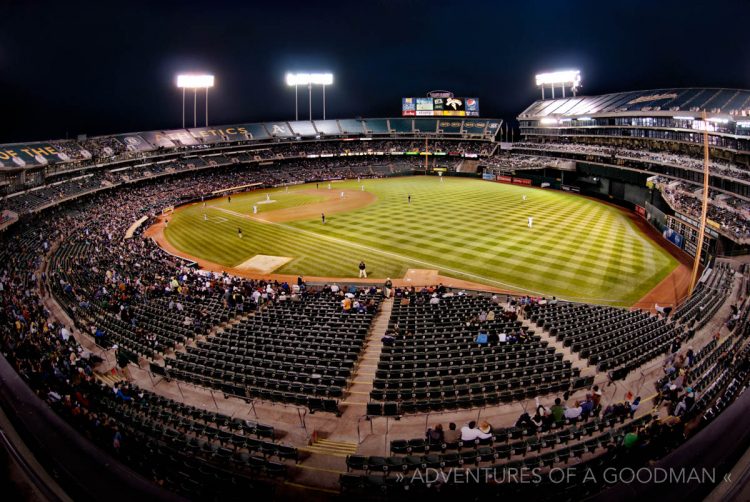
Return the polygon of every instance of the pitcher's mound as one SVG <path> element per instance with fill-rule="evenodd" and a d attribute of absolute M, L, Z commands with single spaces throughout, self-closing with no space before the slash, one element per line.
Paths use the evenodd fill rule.
<path fill-rule="evenodd" d="M 257 255 L 235 267 L 236 269 L 241 271 L 256 272 L 264 274 L 270 273 L 292 260 L 292 257 L 287 257 L 263 255 Z"/>

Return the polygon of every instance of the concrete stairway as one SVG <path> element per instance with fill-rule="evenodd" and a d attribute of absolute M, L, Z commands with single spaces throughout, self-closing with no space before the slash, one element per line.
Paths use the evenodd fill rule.
<path fill-rule="evenodd" d="M 559 341 L 541 327 L 531 322 L 528 319 L 523 321 L 523 325 L 526 326 L 536 334 L 541 336 L 541 339 L 547 341 L 549 346 L 554 347 L 556 351 L 562 353 L 565 360 L 569 360 L 574 368 L 578 368 L 581 372 L 581 376 L 588 376 L 596 374 L 596 367 L 589 365 L 587 360 L 581 358 L 577 353 L 573 353 L 570 349 L 570 347 L 564 347 L 563 343 Z"/>
<path fill-rule="evenodd" d="M 361 415 L 365 414 L 364 406 L 369 400 L 369 396 L 382 349 L 382 344 L 381 340 L 387 329 L 393 305 L 393 298 L 382 301 L 380 312 L 375 317 L 365 343 L 365 348 L 359 363 L 354 373 L 351 386 L 343 403 L 349 408 L 358 408 L 357 412 Z"/>

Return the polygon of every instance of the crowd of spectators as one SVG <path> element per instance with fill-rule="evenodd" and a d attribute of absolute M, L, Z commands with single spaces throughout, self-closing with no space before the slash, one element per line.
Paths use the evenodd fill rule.
<path fill-rule="evenodd" d="M 133 399 L 126 386 L 108 390 L 96 382 L 92 368 L 102 360 L 83 348 L 72 334 L 74 326 L 65 326 L 54 320 L 44 306 L 47 278 L 52 289 L 70 309 L 76 328 L 96 336 L 100 345 L 108 346 L 105 333 L 89 313 L 96 307 L 112 318 L 138 325 L 133 309 L 154 299 L 167 298 L 169 311 L 177 312 L 206 298 L 219 296 L 228 308 L 255 308 L 267 302 L 293 301 L 295 296 L 307 294 L 308 289 L 301 277 L 296 284 L 274 281 L 252 280 L 200 271 L 184 261 L 166 254 L 149 239 L 138 238 L 124 240 L 123 236 L 131 223 L 142 215 L 153 216 L 165 205 L 175 204 L 187 197 L 196 198 L 212 190 L 253 182 L 272 182 L 276 180 L 272 171 L 249 171 L 236 168 L 223 172 L 197 172 L 181 177 L 98 193 L 71 207 L 55 207 L 45 212 L 45 217 L 17 224 L 0 236 L 0 348 L 6 358 L 37 394 L 86 435 L 115 454 L 128 439 L 110 417 L 91 411 L 91 402 L 103 392 L 115 392 L 118 399 Z M 47 273 L 41 269 L 44 256 L 52 249 L 78 249 L 75 260 L 63 262 L 53 260 Z M 144 344 L 156 344 L 155 340 L 147 330 L 136 330 Z M 301 167 L 295 172 L 304 177 L 310 170 Z M 371 309 L 372 305 L 364 303 L 361 308 Z"/>
<path fill-rule="evenodd" d="M 270 185 L 304 181 L 381 176 L 424 167 L 423 156 L 395 157 L 389 152 L 424 151 L 425 143 L 417 141 L 377 140 L 364 142 L 312 142 L 283 144 L 273 148 L 267 146 L 243 152 L 201 156 L 191 156 L 160 162 L 136 162 L 128 166 L 112 168 L 99 168 L 93 171 L 73 169 L 75 162 L 69 163 L 70 171 L 60 171 L 45 185 L 29 187 L 23 192 L 6 196 L 0 203 L 4 207 L 20 213 L 35 211 L 42 207 L 61 200 L 121 183 L 128 183 L 146 178 L 226 165 L 249 163 L 283 162 L 284 168 L 274 172 L 266 182 Z M 485 142 L 438 142 L 427 147 L 430 152 L 441 151 L 462 154 L 468 153 L 486 155 L 491 145 Z M 455 168 L 459 161 L 446 156 L 439 159 L 442 167 Z M 105 138 L 102 148 L 116 140 L 112 138 Z"/>
<path fill-rule="evenodd" d="M 104 160 L 121 155 L 127 151 L 126 145 L 113 137 L 106 136 L 104 137 L 92 138 L 84 140 L 79 143 L 82 148 L 87 151 L 90 152 L 93 158 Z"/>
<path fill-rule="evenodd" d="M 567 162 L 563 160 L 542 156 L 520 154 L 505 152 L 501 152 L 482 160 L 482 162 L 486 167 L 485 172 L 491 172 L 498 175 L 515 173 L 515 171 L 526 170 L 541 169 L 547 167 L 560 169 L 562 163 Z"/>
<path fill-rule="evenodd" d="M 737 240 L 750 239 L 750 204 L 737 198 L 715 192 L 711 190 L 709 195 L 708 218 L 719 224 L 722 231 Z M 664 198 L 674 209 L 687 214 L 699 221 L 702 211 L 702 192 L 693 190 L 685 183 L 660 177 L 655 179 L 655 185 L 659 187 Z"/>
<path fill-rule="evenodd" d="M 486 156 L 494 152 L 495 144 L 487 141 L 479 140 L 436 140 L 428 142 L 406 138 L 400 139 L 387 139 L 370 138 L 366 141 L 321 140 L 301 141 L 290 138 L 281 142 L 245 142 L 239 141 L 232 144 L 234 151 L 247 144 L 247 148 L 239 156 L 244 162 L 306 157 L 311 155 L 326 156 L 338 156 L 376 152 L 395 153 L 428 151 L 456 155 Z M 71 140 L 59 141 L 52 143 L 59 153 L 54 166 L 50 172 L 57 174 L 99 166 L 103 163 L 117 163 L 117 165 L 140 162 L 152 163 L 167 154 L 202 155 L 205 150 L 225 145 L 214 145 L 201 143 L 194 145 L 177 144 L 174 148 L 153 147 L 149 145 L 145 150 L 126 145 L 119 138 L 107 136 L 86 139 L 79 142 Z"/>
<path fill-rule="evenodd" d="M 91 402 L 104 392 L 112 392 L 121 400 L 133 399 L 137 395 L 126 385 L 109 389 L 95 382 L 93 368 L 101 359 L 84 349 L 71 334 L 72 328 L 54 321 L 42 303 L 48 276 L 54 292 L 69 304 L 77 328 L 96 334 L 102 332 L 94 317 L 86 314 L 95 306 L 112 318 L 138 325 L 131 308 L 155 299 L 169 298 L 169 310 L 180 311 L 180 305 L 219 295 L 227 307 L 256 308 L 266 302 L 294 301 L 295 295 L 304 295 L 308 289 L 301 277 L 296 284 L 274 281 L 249 280 L 222 274 L 204 273 L 165 253 L 150 240 L 141 238 L 123 240 L 126 230 L 139 216 L 155 216 L 162 208 L 224 188 L 251 183 L 275 184 L 281 172 L 285 182 L 299 182 L 337 168 L 334 164 L 302 161 L 291 169 L 274 168 L 251 170 L 237 166 L 222 170 L 207 170 L 99 192 L 72 206 L 50 208 L 41 218 L 19 223 L 0 236 L 0 348 L 8 361 L 39 395 L 86 435 L 115 454 L 130 440 L 110 417 L 92 410 Z M 590 396 L 568 407 L 556 402 L 548 407 L 539 405 L 530 423 L 541 425 L 559 415 L 569 420 L 594 411 L 600 406 L 598 389 L 594 388 Z M 451 423 L 446 431 L 437 426 L 428 432 L 428 437 L 447 439 L 469 437 L 478 439 L 493 432 L 490 423 L 468 424 L 459 430 Z M 412 287 L 393 289 L 398 301 L 438 301 L 447 290 L 440 285 L 418 291 Z M 57 247 L 77 250 L 75 261 L 59 262 L 45 273 L 41 268 L 44 256 Z M 522 315 L 526 306 L 557 301 L 526 296 L 505 299 L 510 308 L 501 315 Z M 465 321 L 480 328 L 488 319 L 489 312 L 480 312 Z M 342 308 L 349 292 L 330 284 L 325 291 L 342 297 Z M 371 309 L 372 303 L 351 304 L 349 308 Z M 647 442 L 648 435 L 645 431 L 636 441 Z M 143 330 L 144 343 L 154 343 Z M 627 406 L 627 412 L 632 413 L 637 400 Z M 492 299 L 497 306 L 503 301 L 496 295 Z M 623 412 L 618 407 L 603 414 Z"/>
<path fill-rule="evenodd" d="M 654 152 L 609 146 L 575 143 L 542 143 L 522 142 L 514 145 L 517 149 L 568 152 L 604 156 L 614 159 L 633 159 L 697 170 L 702 170 L 702 160 L 687 156 L 664 152 Z M 710 196 L 708 217 L 720 224 L 723 232 L 734 239 L 744 240 L 750 238 L 750 204 L 740 198 L 718 193 L 712 190 Z M 699 192 L 689 189 L 687 183 L 667 179 L 662 177 L 658 183 L 666 199 L 674 209 L 684 212 L 696 218 L 700 217 L 702 206 Z M 536 163 L 533 156 L 513 154 L 501 157 L 493 156 L 486 161 L 494 173 L 503 174 L 509 170 L 528 168 L 540 168 L 544 166 L 543 162 Z M 721 161 L 712 160 L 711 167 L 717 174 L 740 180 L 750 180 L 750 171 L 734 164 Z"/>
<path fill-rule="evenodd" d="M 520 142 L 514 144 L 514 149 L 565 152 L 609 157 L 611 159 L 631 159 L 684 168 L 703 172 L 703 159 L 669 152 L 661 152 L 628 148 L 617 146 L 607 146 L 582 143 Z M 729 162 L 711 159 L 710 168 L 714 175 L 719 175 L 734 179 L 745 180 L 750 180 L 750 170 Z"/>

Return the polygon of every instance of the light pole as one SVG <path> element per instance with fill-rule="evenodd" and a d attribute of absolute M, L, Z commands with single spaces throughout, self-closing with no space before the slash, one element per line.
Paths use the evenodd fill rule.
<path fill-rule="evenodd" d="M 562 90 L 562 97 L 565 98 L 565 90 L 566 84 L 570 86 L 573 96 L 575 96 L 578 88 L 581 84 L 581 76 L 579 70 L 569 70 L 550 73 L 536 74 L 536 85 L 541 88 L 542 96 L 543 101 L 545 98 L 545 86 L 550 86 L 553 100 L 555 96 L 555 85 L 560 83 Z"/>
<path fill-rule="evenodd" d="M 308 89 L 308 98 L 309 120 L 312 120 L 312 85 L 321 85 L 323 88 L 323 120 L 326 116 L 325 86 L 333 84 L 333 74 L 329 73 L 286 73 L 286 85 L 295 87 L 295 120 L 299 120 L 298 97 L 298 86 L 307 85 Z"/>
<path fill-rule="evenodd" d="M 325 92 L 326 84 L 324 83 L 322 84 L 323 104 L 323 120 L 327 119 L 326 118 L 326 105 Z"/>
<path fill-rule="evenodd" d="M 206 74 L 182 74 L 177 76 L 176 83 L 177 87 L 182 89 L 183 96 L 182 97 L 182 127 L 185 128 L 185 89 L 192 89 L 194 92 L 194 127 L 197 127 L 197 93 L 198 89 L 205 89 L 205 126 L 208 127 L 208 89 L 214 86 L 214 76 Z"/>

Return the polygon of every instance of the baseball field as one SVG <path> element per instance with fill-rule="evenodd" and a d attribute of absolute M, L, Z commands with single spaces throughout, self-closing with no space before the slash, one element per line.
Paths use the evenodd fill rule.
<path fill-rule="evenodd" d="M 384 179 L 311 184 L 253 191 L 206 201 L 179 208 L 171 216 L 163 234 L 169 246 L 183 254 L 233 270 L 326 277 L 357 277 L 359 261 L 365 261 L 369 278 L 402 278 L 408 269 L 434 269 L 447 276 L 523 293 L 553 295 L 564 299 L 629 306 L 644 296 L 679 264 L 667 251 L 644 234 L 624 210 L 583 197 L 562 192 L 487 182 L 475 179 L 416 176 Z"/>

